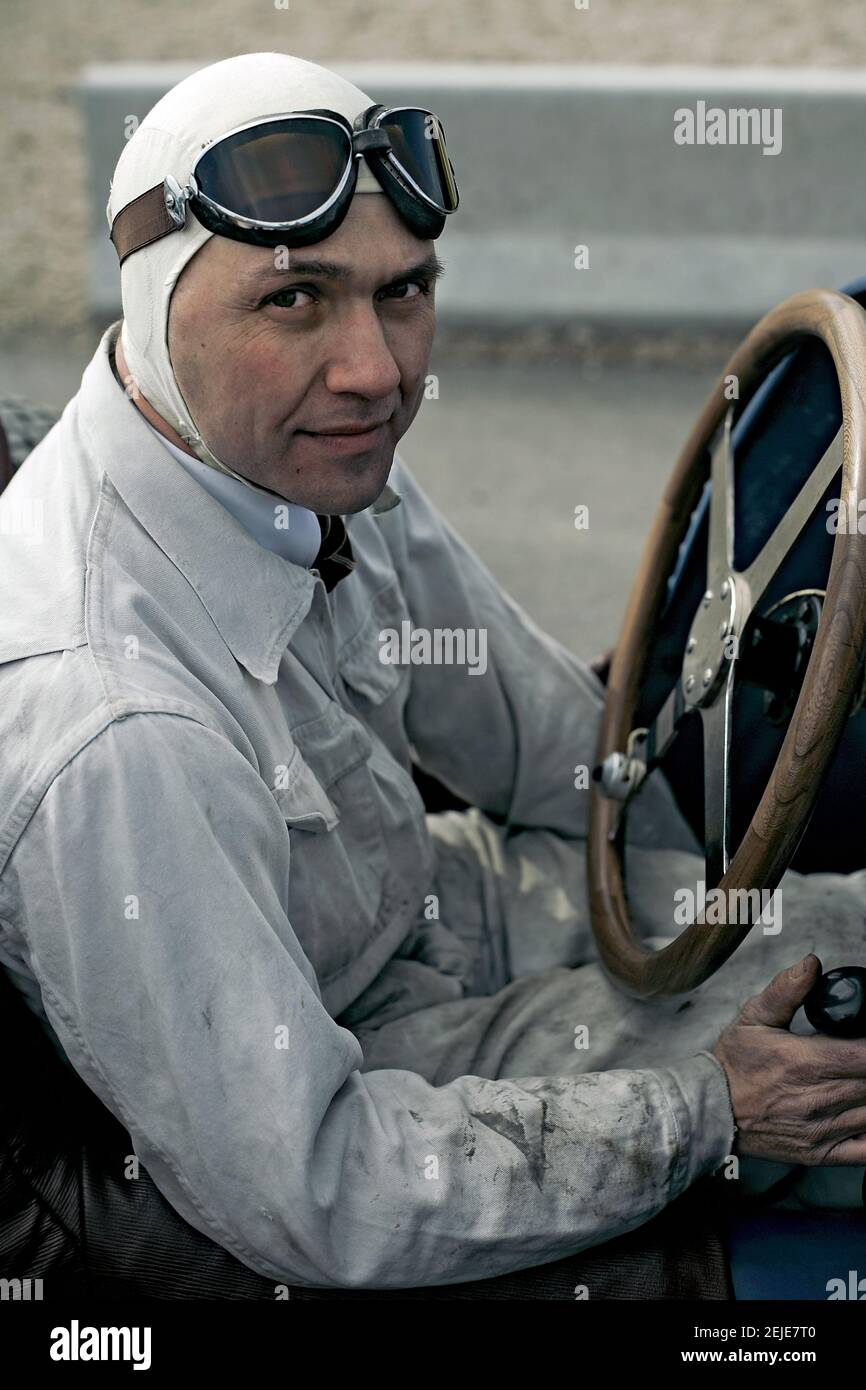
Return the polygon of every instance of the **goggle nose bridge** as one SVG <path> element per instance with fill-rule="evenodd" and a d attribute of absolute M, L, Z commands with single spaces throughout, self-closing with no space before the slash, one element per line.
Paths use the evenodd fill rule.
<path fill-rule="evenodd" d="M 388 152 L 392 147 L 390 138 L 383 128 L 372 128 L 354 132 L 352 139 L 353 154 L 365 154 L 372 151 Z"/>

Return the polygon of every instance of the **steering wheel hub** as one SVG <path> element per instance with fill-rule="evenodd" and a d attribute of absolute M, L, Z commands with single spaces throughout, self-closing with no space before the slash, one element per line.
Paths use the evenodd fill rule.
<path fill-rule="evenodd" d="M 687 641 L 682 671 L 682 685 L 685 702 L 689 707 L 703 707 L 713 702 L 720 684 L 737 652 L 738 631 L 737 618 L 737 586 L 733 576 L 729 575 L 706 590 L 697 611 Z"/>

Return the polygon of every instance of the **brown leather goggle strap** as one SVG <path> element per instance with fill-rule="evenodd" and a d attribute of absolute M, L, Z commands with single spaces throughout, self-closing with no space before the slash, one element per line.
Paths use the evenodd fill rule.
<path fill-rule="evenodd" d="M 169 233 L 179 229 L 172 219 L 165 205 L 164 187 L 161 183 L 140 195 L 118 213 L 112 225 L 110 236 L 122 265 L 127 256 Z"/>

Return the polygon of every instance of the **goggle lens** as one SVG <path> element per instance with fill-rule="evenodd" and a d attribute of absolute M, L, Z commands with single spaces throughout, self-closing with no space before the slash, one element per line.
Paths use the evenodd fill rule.
<path fill-rule="evenodd" d="M 325 124 L 322 119 L 298 117 L 239 132 L 220 142 L 199 159 L 195 172 L 200 191 L 221 207 L 238 216 L 261 222 L 285 223 L 308 217 L 321 209 L 334 195 L 347 169 L 351 155 L 350 133 L 335 123 Z"/>
<path fill-rule="evenodd" d="M 416 109 L 407 109 L 388 114 L 378 126 L 388 134 L 391 143 L 393 156 L 404 171 L 435 205 L 447 213 L 455 210 L 458 204 L 458 196 L 452 168 L 445 146 L 444 135 L 437 119 L 432 113 Z"/>

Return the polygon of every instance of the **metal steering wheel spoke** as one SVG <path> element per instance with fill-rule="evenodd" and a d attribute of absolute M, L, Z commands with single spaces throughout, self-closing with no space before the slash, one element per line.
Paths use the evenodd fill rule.
<path fill-rule="evenodd" d="M 730 764 L 734 670 L 732 663 L 714 702 L 700 709 L 703 729 L 704 765 L 704 832 L 706 884 L 708 888 L 717 886 L 729 866 L 730 858 L 730 806 L 731 768 Z"/>
<path fill-rule="evenodd" d="M 652 770 L 665 756 L 675 739 L 685 716 L 689 712 L 685 704 L 681 680 L 678 679 L 648 731 L 646 745 L 648 771 Z"/>
<path fill-rule="evenodd" d="M 725 577 L 732 568 L 734 529 L 733 498 L 733 452 L 731 438 L 734 409 L 731 405 L 726 412 L 720 436 L 713 452 L 710 472 L 711 486 L 707 567 L 708 589 L 719 576 Z"/>
<path fill-rule="evenodd" d="M 645 779 L 659 766 L 674 743 L 687 717 L 693 712 L 684 697 L 682 680 L 678 678 L 650 727 L 644 731 L 634 731 L 644 735 L 641 742 L 641 750 L 646 766 Z"/>
<path fill-rule="evenodd" d="M 594 769 L 594 779 L 601 784 L 603 794 L 619 804 L 614 812 L 610 833 L 616 838 L 622 828 L 624 814 L 644 787 L 649 777 L 660 764 L 676 738 L 684 719 L 692 711 L 687 707 L 682 690 L 682 682 L 678 679 L 651 726 L 634 728 L 628 737 L 626 755 L 615 753 Z"/>
<path fill-rule="evenodd" d="M 803 529 L 815 511 L 823 495 L 842 466 L 842 429 L 841 425 L 829 447 L 752 563 L 743 573 L 749 596 L 749 616 L 754 610 Z"/>

